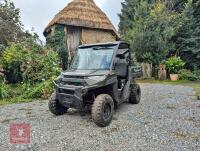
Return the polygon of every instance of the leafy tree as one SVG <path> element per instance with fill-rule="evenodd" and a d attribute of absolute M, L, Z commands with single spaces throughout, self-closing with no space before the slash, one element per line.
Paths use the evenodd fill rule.
<path fill-rule="evenodd" d="M 0 45 L 7 46 L 9 42 L 16 42 L 24 36 L 24 32 L 22 30 L 22 26 L 23 26 L 20 20 L 20 11 L 17 7 L 16 9 L 14 3 L 9 0 L 2 0 L 4 1 L 0 1 L 0 35 Z"/>
<path fill-rule="evenodd" d="M 135 8 L 137 5 L 139 1 L 140 0 L 124 0 L 126 1 L 121 3 L 122 5 L 121 15 L 120 13 L 119 16 L 120 18 L 119 29 L 121 36 L 124 36 L 126 32 L 126 28 L 127 29 L 131 28 L 132 24 L 132 21 L 134 21 Z"/>
<path fill-rule="evenodd" d="M 182 21 L 182 25 L 179 29 L 176 35 L 173 39 L 174 42 L 176 47 L 177 52 L 181 57 L 183 60 L 187 62 L 187 67 L 190 68 L 197 67 L 200 69 L 200 25 L 200 0 L 199 0 L 195 2 L 191 0 L 188 0 L 188 2 L 186 5 L 184 10 L 183 11 L 182 16 L 183 20 Z"/>
<path fill-rule="evenodd" d="M 129 41 L 131 44 L 132 50 L 136 53 L 136 57 L 139 62 L 144 62 L 153 63 L 153 65 L 156 65 L 162 61 L 166 56 L 168 52 L 172 47 L 171 43 L 169 42 L 171 38 L 175 33 L 176 28 L 177 24 L 177 18 L 178 20 L 177 14 L 168 10 L 165 4 L 160 2 L 153 5 L 148 2 L 144 1 L 140 1 L 142 2 L 137 3 L 137 5 L 134 9 L 134 18 L 131 23 L 131 26 L 126 28 L 125 31 L 126 34 L 124 35 L 125 39 Z"/>
<path fill-rule="evenodd" d="M 119 13 L 120 20 L 119 27 L 119 31 L 122 37 L 124 38 L 126 35 L 127 29 L 132 29 L 133 22 L 137 20 L 139 18 L 137 17 L 142 17 L 147 15 L 149 13 L 145 10 L 142 9 L 149 9 L 153 3 L 155 1 L 153 0 L 126 0 L 120 4 L 122 4 L 122 9 L 120 15 Z M 138 11 L 138 8 L 141 4 L 148 5 L 148 8 L 144 7 L 140 7 L 140 8 L 142 10 Z"/>
<path fill-rule="evenodd" d="M 186 3 L 187 3 L 188 0 L 164 0 L 162 1 L 166 3 L 168 8 L 173 11 L 179 12 L 179 13 L 183 11 L 184 8 Z"/>

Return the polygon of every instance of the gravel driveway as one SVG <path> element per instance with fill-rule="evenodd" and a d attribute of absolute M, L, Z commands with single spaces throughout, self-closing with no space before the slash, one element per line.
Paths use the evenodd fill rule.
<path fill-rule="evenodd" d="M 154 84 L 141 84 L 143 94 L 141 102 L 139 105 L 122 104 L 115 113 L 113 121 L 110 126 L 103 128 L 97 127 L 92 121 L 90 115 L 80 116 L 76 111 L 72 111 L 62 116 L 57 117 L 48 112 L 47 101 L 38 101 L 30 103 L 10 105 L 0 107 L 0 150 L 3 151 L 11 150 L 15 151 L 20 150 L 30 150 L 57 151 L 62 150 L 77 151 L 81 150 L 88 151 L 127 151 L 142 150 L 140 151 L 151 150 L 171 150 L 182 151 L 187 150 L 189 151 L 200 150 L 200 101 L 197 101 L 193 95 L 193 89 L 189 87 Z M 10 145 L 9 140 L 9 123 L 27 123 L 31 125 L 31 145 Z"/>

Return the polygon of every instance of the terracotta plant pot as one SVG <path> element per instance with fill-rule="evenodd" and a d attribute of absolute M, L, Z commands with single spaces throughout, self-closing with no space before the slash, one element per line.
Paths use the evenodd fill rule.
<path fill-rule="evenodd" d="M 178 74 L 170 74 L 170 77 L 171 81 L 177 81 L 178 79 Z"/>

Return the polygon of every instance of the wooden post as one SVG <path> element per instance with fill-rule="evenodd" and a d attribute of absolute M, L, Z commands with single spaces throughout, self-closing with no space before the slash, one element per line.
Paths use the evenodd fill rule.
<path fill-rule="evenodd" d="M 67 27 L 66 25 L 64 29 L 65 33 L 65 36 L 66 40 L 65 38 L 66 43 L 66 47 L 68 52 L 68 61 L 67 59 L 68 68 L 69 68 L 72 56 L 71 58 L 71 51 L 69 46 L 70 42 L 70 38 L 69 40 L 68 35 Z"/>

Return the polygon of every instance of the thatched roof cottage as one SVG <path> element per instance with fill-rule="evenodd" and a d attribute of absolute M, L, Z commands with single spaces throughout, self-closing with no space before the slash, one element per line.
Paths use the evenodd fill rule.
<path fill-rule="evenodd" d="M 77 47 L 81 44 L 86 44 L 102 42 L 109 42 L 119 40 L 119 36 L 115 28 L 104 12 L 97 6 L 93 0 L 74 0 L 66 6 L 63 10 L 58 13 L 48 25 L 45 29 L 44 34 L 46 37 L 54 33 L 56 24 L 57 25 L 62 25 L 66 28 L 64 29 L 65 33 L 65 37 L 67 45 L 66 45 L 71 52 L 74 52 Z"/>

